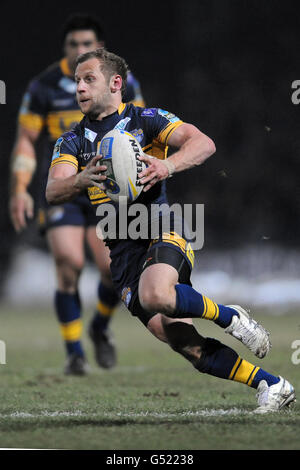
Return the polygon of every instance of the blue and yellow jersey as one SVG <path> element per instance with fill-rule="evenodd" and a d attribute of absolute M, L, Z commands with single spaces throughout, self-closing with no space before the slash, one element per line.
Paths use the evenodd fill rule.
<path fill-rule="evenodd" d="M 149 155 L 161 159 L 167 158 L 168 141 L 173 132 L 183 123 L 178 117 L 171 113 L 162 109 L 137 107 L 132 104 L 126 104 L 122 103 L 116 112 L 106 117 L 100 121 L 95 120 L 91 121 L 87 116 L 75 127 L 73 131 L 63 134 L 57 141 L 55 145 L 52 159 L 51 168 L 62 163 L 71 165 L 78 171 L 82 171 L 87 164 L 97 153 L 98 144 L 106 133 L 115 128 L 125 130 L 134 135 L 139 142 L 144 152 Z M 139 202 L 147 204 L 153 202 L 157 202 L 161 203 L 166 202 L 164 187 L 164 183 L 157 183 L 147 192 L 140 195 Z M 88 195 L 93 206 L 110 201 L 109 197 L 103 191 L 96 187 L 92 187 L 88 189 Z"/>
<path fill-rule="evenodd" d="M 54 64 L 49 67 L 37 77 L 31 81 L 23 99 L 18 118 L 19 124 L 26 129 L 40 132 L 43 130 L 46 132 L 51 149 L 50 156 L 55 142 L 61 134 L 73 128 L 83 117 L 76 100 L 76 84 L 65 57 L 61 61 Z M 140 84 L 130 72 L 128 76 L 127 86 L 123 102 L 132 102 L 139 106 L 144 106 L 144 101 L 141 93 Z"/>
<path fill-rule="evenodd" d="M 39 204 L 43 207 L 48 207 L 45 197 L 45 190 L 49 166 L 54 145 L 59 136 L 75 127 L 82 120 L 83 116 L 80 110 L 76 98 L 76 84 L 73 76 L 69 68 L 66 58 L 63 59 L 53 64 L 31 81 L 23 98 L 18 117 L 18 123 L 24 128 L 30 130 L 37 131 L 42 137 L 38 158 L 41 168 L 41 172 Z M 133 75 L 129 73 L 127 79 L 127 86 L 124 97 L 124 102 L 132 102 L 138 105 L 144 106 L 144 103 L 139 83 Z"/>

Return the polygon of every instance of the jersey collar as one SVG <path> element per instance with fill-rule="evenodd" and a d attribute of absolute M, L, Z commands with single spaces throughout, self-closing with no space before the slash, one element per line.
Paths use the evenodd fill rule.
<path fill-rule="evenodd" d="M 122 114 L 126 107 L 126 103 L 121 103 L 116 111 L 104 117 L 103 117 L 101 121 L 94 120 L 90 120 L 88 116 L 85 116 L 84 120 L 82 122 L 86 125 L 90 125 L 88 126 L 94 125 L 98 126 L 100 125 L 105 127 L 107 126 L 111 126 L 111 122 L 115 120 L 115 118 L 117 123 L 118 121 L 118 117 Z"/>
<path fill-rule="evenodd" d="M 119 106 L 118 110 L 118 114 L 121 115 L 124 110 L 126 106 L 126 105 L 127 104 L 122 102 Z"/>

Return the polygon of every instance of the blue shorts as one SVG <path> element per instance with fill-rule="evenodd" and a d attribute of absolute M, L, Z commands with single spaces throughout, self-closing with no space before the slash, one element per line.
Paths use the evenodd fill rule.
<path fill-rule="evenodd" d="M 178 272 L 179 278 L 179 282 L 191 285 L 190 276 L 193 267 L 194 259 L 194 254 L 188 243 L 182 238 L 177 238 L 177 241 L 171 234 L 170 239 L 160 238 L 153 241 L 145 240 L 123 240 L 111 246 L 110 256 L 112 260 L 111 265 L 111 270 L 114 286 L 117 292 L 126 306 L 133 315 L 138 317 L 146 326 L 149 321 L 156 313 L 152 313 L 144 310 L 139 301 L 138 292 L 139 279 L 144 269 L 152 264 L 161 263 L 171 264 Z"/>
<path fill-rule="evenodd" d="M 40 232 L 43 234 L 48 230 L 52 228 L 69 225 L 70 226 L 81 226 L 83 227 L 96 226 L 100 219 L 96 216 L 94 207 L 91 204 L 88 198 L 84 193 L 72 201 L 61 205 L 50 206 L 46 206 L 40 209 L 38 213 L 38 223 Z"/>

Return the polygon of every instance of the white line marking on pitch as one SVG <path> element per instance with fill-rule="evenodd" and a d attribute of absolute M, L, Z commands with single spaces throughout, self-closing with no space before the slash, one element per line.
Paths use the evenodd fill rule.
<path fill-rule="evenodd" d="M 74 417 L 105 418 L 134 418 L 132 419 L 141 418 L 145 418 L 172 419 L 180 417 L 207 417 L 234 416 L 244 415 L 253 413 L 250 411 L 234 408 L 230 409 L 208 409 L 196 411 L 195 412 L 189 411 L 177 413 L 140 412 L 140 413 L 123 412 L 111 413 L 107 412 L 91 413 L 86 413 L 79 411 L 57 411 L 53 412 L 43 411 L 40 413 L 30 413 L 17 411 L 9 414 L 0 415 L 0 418 L 33 419 L 40 418 Z"/>

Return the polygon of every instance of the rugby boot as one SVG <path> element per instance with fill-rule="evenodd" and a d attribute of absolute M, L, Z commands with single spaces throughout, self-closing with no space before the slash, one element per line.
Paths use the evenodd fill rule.
<path fill-rule="evenodd" d="M 96 361 L 99 366 L 103 368 L 108 369 L 112 368 L 116 365 L 117 359 L 116 349 L 111 331 L 108 329 L 102 331 L 94 326 L 91 321 L 88 332 L 89 336 L 93 343 L 94 347 L 94 352 Z"/>
<path fill-rule="evenodd" d="M 280 381 L 276 384 L 269 386 L 265 380 L 261 380 L 259 383 L 256 396 L 258 400 L 258 407 L 253 413 L 261 414 L 280 411 L 284 408 L 289 407 L 292 403 L 296 401 L 294 388 L 288 381 L 283 378 L 279 376 Z"/>
<path fill-rule="evenodd" d="M 253 319 L 249 315 L 243 308 L 237 305 L 228 305 L 226 306 L 236 311 L 239 315 L 233 315 L 231 323 L 225 330 L 225 332 L 231 335 L 240 341 L 253 353 L 258 357 L 261 358 L 265 357 L 271 348 L 271 344 L 269 338 L 269 332 Z"/>
<path fill-rule="evenodd" d="M 64 372 L 65 375 L 74 375 L 81 376 L 86 375 L 90 372 L 90 368 L 85 357 L 82 356 L 75 353 L 74 353 L 70 355 L 69 355 L 66 361 Z"/>

